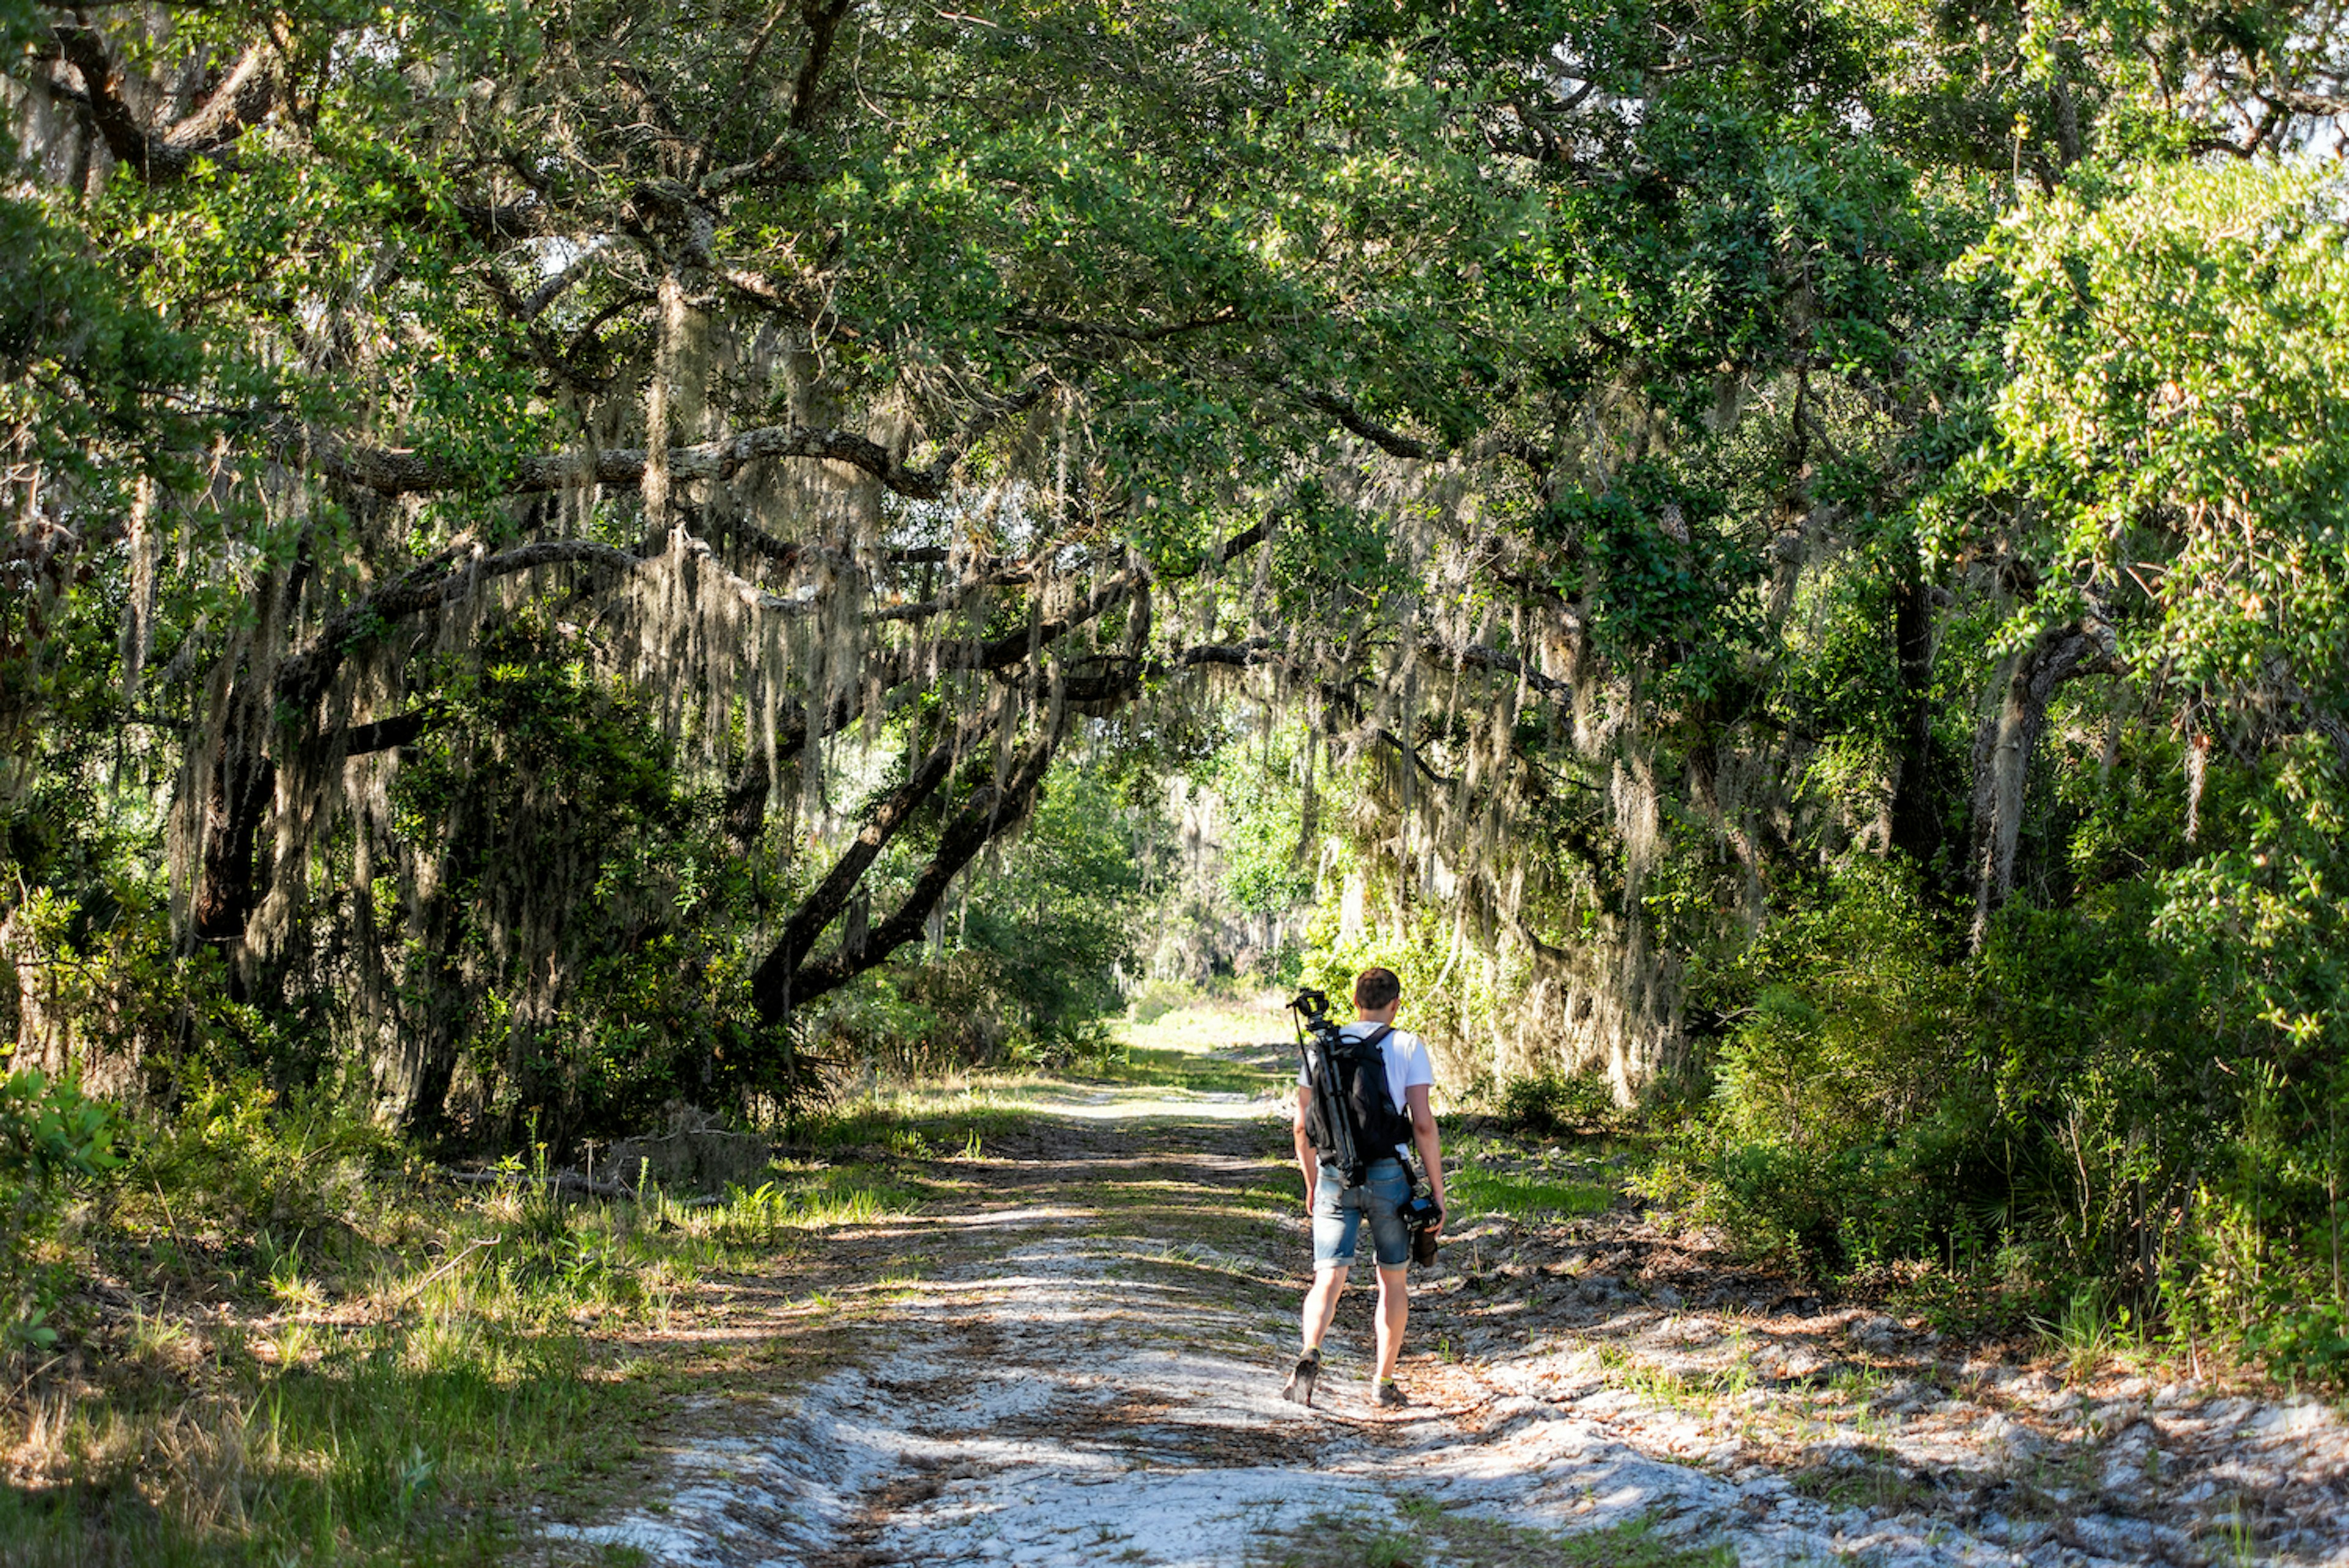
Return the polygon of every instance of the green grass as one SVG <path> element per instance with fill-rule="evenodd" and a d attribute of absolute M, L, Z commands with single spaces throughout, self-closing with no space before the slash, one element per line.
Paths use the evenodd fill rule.
<path fill-rule="evenodd" d="M 1526 1219 L 1603 1212 L 1612 1205 L 1612 1194 L 1607 1187 L 1590 1183 L 1541 1180 L 1491 1172 L 1465 1164 L 1449 1174 L 1446 1197 L 1454 1211 L 1462 1215 L 1497 1212 Z"/>
<path fill-rule="evenodd" d="M 644 1202 L 565 1201 L 537 1184 L 456 1188 L 424 1175 L 401 1150 L 296 1119 L 254 1116 L 155 1133 L 137 1171 L 72 1239 L 81 1272 L 132 1282 L 138 1293 L 126 1311 L 78 1310 L 78 1368 L 20 1383 L 5 1420 L 16 1484 L 0 1486 L 0 1568 L 111 1568 L 115 1564 L 484 1563 L 507 1560 L 532 1501 L 563 1514 L 600 1509 L 628 1489 L 664 1410 L 684 1393 L 735 1394 L 772 1351 L 693 1347 L 701 1283 L 716 1274 L 773 1274 L 822 1231 L 911 1211 L 926 1194 L 893 1164 L 779 1163 L 766 1179 L 710 1207 L 688 1208 L 651 1191 Z"/>
<path fill-rule="evenodd" d="M 985 1176 L 954 1168 L 1025 1137 L 1059 1105 L 1098 1098 L 1102 1080 L 1024 1070 L 938 1087 L 892 1088 L 792 1123 L 779 1140 L 789 1152 L 755 1182 L 697 1209 L 651 1190 L 644 1202 L 563 1201 L 525 1176 L 510 1186 L 450 1186 L 346 1106 L 224 1098 L 147 1137 L 140 1167 L 73 1246 L 76 1273 L 131 1282 L 136 1305 L 81 1312 L 82 1372 L 20 1386 L 7 1421 L 16 1484 L 0 1483 L 0 1568 L 329 1563 L 438 1565 L 502 1562 L 523 1544 L 533 1502 L 556 1518 L 597 1511 L 636 1489 L 664 1410 L 694 1393 L 726 1398 L 803 1343 L 820 1361 L 851 1319 L 920 1291 L 918 1259 L 876 1259 L 878 1282 L 817 1276 L 765 1303 L 803 1328 L 788 1338 L 708 1340 L 699 1313 L 739 1294 L 738 1277 L 787 1277 L 786 1261 L 819 1258 L 823 1232 L 886 1221 Z M 1109 1064 L 1117 1092 L 1253 1091 L 1280 1075 L 1172 1046 L 1152 1045 Z M 1199 1193 L 1150 1186 L 1115 1197 L 1182 1207 L 1211 1234 L 1248 1230 L 1278 1193 Z"/>
<path fill-rule="evenodd" d="M 1525 1528 L 1445 1510 L 1433 1499 L 1410 1494 L 1397 1500 L 1393 1518 L 1386 1522 L 1366 1514 L 1320 1515 L 1260 1543 L 1255 1560 L 1257 1568 L 1410 1568 L 1441 1562 L 1447 1568 L 1732 1568 L 1736 1559 L 1727 1547 L 1692 1548 L 1661 1538 L 1649 1520 L 1582 1532 L 1564 1533 Z"/>
<path fill-rule="evenodd" d="M 36 1407 L 30 1435 L 45 1451 L 45 1486 L 0 1491 L 0 1563 L 49 1565 L 344 1563 L 429 1564 L 497 1562 L 510 1546 L 503 1505 L 525 1487 L 559 1476 L 585 1481 L 627 1461 L 641 1390 L 595 1363 L 576 1334 L 516 1334 L 480 1321 L 434 1319 L 412 1327 L 391 1324 L 341 1337 L 292 1368 L 263 1364 L 231 1343 L 217 1346 L 192 1398 L 169 1380 Z"/>
<path fill-rule="evenodd" d="M 1038 1109 L 1038 1093 L 1050 1093 L 1042 1078 L 1023 1075 L 986 1077 L 958 1088 L 886 1089 L 848 1103 L 792 1118 L 778 1140 L 795 1154 L 856 1158 L 880 1154 L 913 1159 L 982 1158 L 987 1145 L 1029 1127 Z"/>
<path fill-rule="evenodd" d="M 1742 1395 L 1754 1386 L 1754 1368 L 1741 1358 L 1723 1368 L 1697 1372 L 1684 1372 L 1651 1366 L 1611 1345 L 1602 1346 L 1599 1358 L 1610 1383 L 1661 1406 L 1671 1408 L 1707 1409 L 1722 1399 Z"/>
<path fill-rule="evenodd" d="M 1847 1463 L 1809 1467 L 1793 1472 L 1788 1479 L 1794 1491 L 1837 1508 L 1860 1507 L 1892 1515 L 1912 1510 L 1930 1510 L 1940 1498 L 1939 1490 L 1928 1480 L 1903 1472 L 1894 1454 L 1872 1444 L 1857 1449 Z"/>
<path fill-rule="evenodd" d="M 1235 1002 L 1204 1001 L 1166 1012 L 1147 1024 L 1123 1021 L 1112 1025 L 1121 1039 L 1135 1049 L 1177 1051 L 1195 1055 L 1213 1051 L 1291 1042 L 1295 1036 L 1291 1015 L 1283 1009 L 1249 1006 Z"/>

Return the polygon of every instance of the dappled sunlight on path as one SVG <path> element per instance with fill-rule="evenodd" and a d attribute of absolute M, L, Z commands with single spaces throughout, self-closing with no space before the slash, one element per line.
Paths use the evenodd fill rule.
<path fill-rule="evenodd" d="M 1386 1413 L 1367 1405 L 1368 1290 L 1349 1293 L 1331 1342 L 1319 1409 L 1279 1400 L 1307 1256 L 1278 1096 L 1136 1084 L 1053 1094 L 1000 1154 L 947 1159 L 962 1198 L 858 1228 L 912 1250 L 923 1266 L 862 1304 L 854 1361 L 778 1406 L 769 1423 L 677 1449 L 670 1494 L 627 1516 L 550 1532 L 558 1544 L 634 1547 L 656 1562 L 858 1568 L 901 1563 L 1211 1565 L 1361 1562 L 1371 1544 L 1441 1537 L 1450 1563 L 1565 1563 L 1558 1532 L 1622 1543 L 1621 1562 L 1664 1564 L 1721 1549 L 1747 1565 L 1843 1560 L 1899 1565 L 2240 1560 L 2349 1563 L 2343 1542 L 2303 1529 L 2269 1543 L 2177 1512 L 2127 1509 L 2035 1464 L 2046 1454 L 2013 1418 L 1951 1397 L 1934 1418 L 1888 1376 L 1831 1408 L 1807 1397 L 1906 1330 L 1855 1312 L 1775 1316 L 1756 1299 L 1684 1303 L 1680 1290 L 1642 1278 L 1637 1216 L 1599 1217 L 1605 1239 L 1528 1266 L 1506 1220 L 1467 1225 L 1418 1300 L 1403 1376 L 1414 1405 Z"/>

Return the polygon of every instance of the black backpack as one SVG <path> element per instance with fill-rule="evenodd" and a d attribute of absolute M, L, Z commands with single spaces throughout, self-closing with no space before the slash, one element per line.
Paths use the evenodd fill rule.
<path fill-rule="evenodd" d="M 1349 1188 L 1361 1184 L 1371 1161 L 1390 1157 L 1398 1145 L 1409 1145 L 1413 1136 L 1413 1123 L 1393 1105 L 1381 1043 L 1393 1029 L 1382 1023 L 1361 1041 L 1348 1039 L 1332 1029 L 1315 1064 L 1316 1091 L 1305 1119 L 1309 1142 L 1338 1169 Z M 1322 1107 L 1334 1102 L 1349 1126 L 1333 1131 L 1328 1125 Z"/>

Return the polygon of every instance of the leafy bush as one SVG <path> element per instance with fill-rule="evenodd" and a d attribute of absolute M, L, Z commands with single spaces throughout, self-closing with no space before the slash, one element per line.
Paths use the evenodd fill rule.
<path fill-rule="evenodd" d="M 136 1175 L 176 1201 L 180 1223 L 207 1225 L 230 1232 L 249 1232 L 270 1226 L 316 1230 L 345 1218 L 374 1171 L 397 1167 L 406 1152 L 395 1137 L 369 1116 L 357 1093 L 334 1081 L 281 1096 L 252 1075 L 194 1083 L 176 1113 L 152 1125 L 137 1151 Z"/>
<path fill-rule="evenodd" d="M 1704 1208 L 1764 1245 L 1786 1244 L 1824 1263 L 1951 1247 L 1986 1193 L 1967 1153 L 1979 1139 L 1981 1076 L 1971 989 L 1963 967 L 1940 958 L 1949 944 L 1900 869 L 1867 857 L 1833 873 L 1811 906 L 1788 912 L 1741 959 L 1737 972 L 1748 1000 L 1723 1009 L 1735 1025 L 1715 1057 L 1713 1098 L 1683 1146 Z"/>
<path fill-rule="evenodd" d="M 1169 981 L 1148 981 L 1133 989 L 1128 999 L 1128 1016 L 1139 1025 L 1154 1024 L 1170 1013 L 1190 1004 L 1195 994 L 1194 987 Z"/>
<path fill-rule="evenodd" d="M 1508 1079 L 1493 1093 L 1493 1115 L 1509 1130 L 1526 1136 L 1543 1137 L 1602 1129 L 1613 1124 L 1619 1113 L 1611 1086 L 1603 1073 L 1595 1071 L 1573 1075 L 1552 1075 Z"/>
<path fill-rule="evenodd" d="M 396 835 L 413 855 L 440 865 L 430 898 L 418 883 L 407 912 L 387 906 L 376 919 L 410 933 L 397 1022 L 443 1078 L 455 1080 L 458 1119 L 511 1147 L 533 1126 L 558 1147 L 643 1126 L 673 1096 L 707 1097 L 722 1075 L 741 1091 L 784 1096 L 792 1086 L 750 1042 L 747 971 L 736 941 L 750 884 L 746 862 L 725 845 L 716 797 L 693 787 L 652 702 L 627 681 L 598 673 L 586 641 L 542 606 L 531 606 L 485 633 L 477 658 L 444 658 L 429 667 L 437 722 L 409 751 L 389 793 Z M 429 1127 L 438 1107 L 417 1106 Z"/>
<path fill-rule="evenodd" d="M 0 1332 L 9 1345 L 45 1348 L 55 1342 L 57 1332 L 45 1322 L 63 1282 L 39 1265 L 38 1245 L 56 1230 L 61 1199 L 75 1182 L 98 1178 L 120 1162 L 114 1147 L 119 1125 L 109 1108 L 87 1097 L 70 1082 L 51 1079 L 38 1070 L 22 1069 L 0 1079 Z"/>

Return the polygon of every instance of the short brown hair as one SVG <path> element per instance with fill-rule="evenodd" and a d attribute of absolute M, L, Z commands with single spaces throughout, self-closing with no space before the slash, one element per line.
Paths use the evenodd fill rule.
<path fill-rule="evenodd" d="M 1358 1010 L 1371 1011 L 1381 1009 L 1396 1002 L 1401 997 L 1402 986 L 1399 978 L 1390 970 L 1374 966 L 1362 971 L 1354 983 L 1353 999 Z"/>

